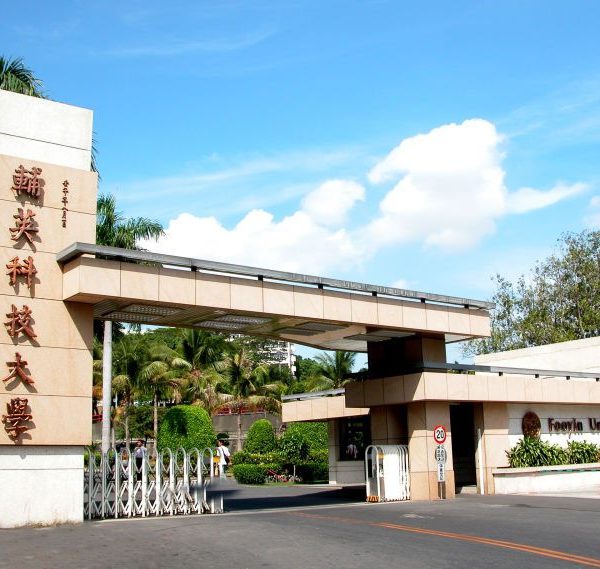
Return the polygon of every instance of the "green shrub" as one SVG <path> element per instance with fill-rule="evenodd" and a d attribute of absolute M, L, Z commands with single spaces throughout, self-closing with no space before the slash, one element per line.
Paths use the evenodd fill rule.
<path fill-rule="evenodd" d="M 170 408 L 165 415 L 158 434 L 158 447 L 160 451 L 166 448 L 173 450 L 182 447 L 187 450 L 194 448 L 201 450 L 215 445 L 216 439 L 210 417 L 206 411 L 198 406 L 186 405 L 181 405 Z"/>
<path fill-rule="evenodd" d="M 266 467 L 261 465 L 249 464 L 233 464 L 233 474 L 238 483 L 242 484 L 257 485 L 261 485 L 265 483 L 266 475 Z"/>
<path fill-rule="evenodd" d="M 308 482 L 306 483 L 328 481 L 329 477 L 328 463 L 318 462 L 304 462 L 296 465 L 295 471 L 297 476 L 301 478 L 303 482 Z"/>
<path fill-rule="evenodd" d="M 248 432 L 244 446 L 244 450 L 251 453 L 263 453 L 275 450 L 277 445 L 273 427 L 271 423 L 266 419 L 259 419 L 252 424 Z"/>
<path fill-rule="evenodd" d="M 286 433 L 296 433 L 303 437 L 307 444 L 311 453 L 313 452 L 326 451 L 328 450 L 328 437 L 327 422 L 299 422 L 297 423 L 291 423 L 287 425 Z"/>
<path fill-rule="evenodd" d="M 310 450 L 307 461 L 309 462 L 324 463 L 328 463 L 329 457 L 329 452 L 328 448 L 323 450 Z"/>
<path fill-rule="evenodd" d="M 296 430 L 288 430 L 279 438 L 279 449 L 283 457 L 293 463 L 298 463 L 306 460 L 309 454 L 309 445 L 302 433 Z"/>
<path fill-rule="evenodd" d="M 531 437 L 524 437 L 511 449 L 507 453 L 509 465 L 511 468 L 547 466 L 568 464 L 568 455 L 566 450 L 559 446 Z"/>
<path fill-rule="evenodd" d="M 575 441 L 573 440 L 568 443 L 567 453 L 569 461 L 569 464 L 583 464 L 596 462 L 600 461 L 600 446 L 584 441 Z"/>

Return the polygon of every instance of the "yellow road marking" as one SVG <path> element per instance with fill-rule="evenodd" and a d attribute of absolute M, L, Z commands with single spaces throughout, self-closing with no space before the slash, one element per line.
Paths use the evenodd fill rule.
<path fill-rule="evenodd" d="M 600 568 L 600 559 L 587 557 L 530 545 L 523 544 L 507 541 L 456 533 L 383 522 L 370 522 L 349 518 L 329 516 L 299 512 L 290 513 L 290 514 L 302 517 L 360 525 L 365 525 L 384 528 L 413 533 L 429 535 L 509 549 L 584 565 L 592 567 Z"/>

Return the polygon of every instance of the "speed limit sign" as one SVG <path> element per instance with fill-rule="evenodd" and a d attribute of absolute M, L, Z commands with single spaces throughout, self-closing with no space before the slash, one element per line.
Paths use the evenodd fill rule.
<path fill-rule="evenodd" d="M 433 432 L 433 437 L 436 443 L 439 444 L 443 444 L 446 440 L 447 435 L 446 428 L 442 425 L 438 425 L 434 427 Z"/>

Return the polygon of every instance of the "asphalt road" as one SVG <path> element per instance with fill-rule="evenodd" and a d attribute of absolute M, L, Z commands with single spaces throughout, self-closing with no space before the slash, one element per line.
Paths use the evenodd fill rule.
<path fill-rule="evenodd" d="M 228 512 L 221 515 L 89 522 L 76 526 L 0 530 L 0 568 L 38 569 L 135 568 L 283 568 L 287 569 L 352 568 L 518 568 L 600 567 L 600 499 L 516 496 L 493 497 L 463 496 L 453 501 L 364 504 L 359 492 L 292 487 L 247 489 L 230 495 L 225 503 Z"/>

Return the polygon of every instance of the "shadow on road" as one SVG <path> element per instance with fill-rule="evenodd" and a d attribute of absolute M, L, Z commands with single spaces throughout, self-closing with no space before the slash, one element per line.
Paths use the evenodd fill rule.
<path fill-rule="evenodd" d="M 224 494 L 224 508 L 226 512 L 246 511 L 266 509 L 307 507 L 337 505 L 353 503 L 363 503 L 365 499 L 365 491 L 364 486 L 341 487 L 316 487 L 295 485 L 291 486 L 256 487 L 236 485 L 228 485 L 223 489 L 215 488 L 209 490 L 209 497 L 213 492 L 217 493 L 222 490 Z"/>

